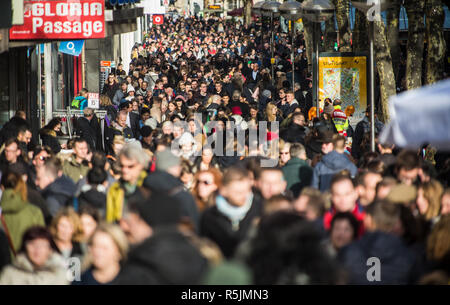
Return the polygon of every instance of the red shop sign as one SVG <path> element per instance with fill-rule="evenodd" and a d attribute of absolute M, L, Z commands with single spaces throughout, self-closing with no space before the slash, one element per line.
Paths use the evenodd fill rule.
<path fill-rule="evenodd" d="M 53 39 L 57 40 L 64 39 L 81 39 L 104 38 L 105 34 L 104 0 L 59 0 L 57 1 L 24 1 L 24 25 L 10 27 L 10 40 L 22 40 Z"/>
<path fill-rule="evenodd" d="M 153 24 L 160 25 L 162 25 L 164 22 L 164 16 L 162 15 L 153 15 Z"/>

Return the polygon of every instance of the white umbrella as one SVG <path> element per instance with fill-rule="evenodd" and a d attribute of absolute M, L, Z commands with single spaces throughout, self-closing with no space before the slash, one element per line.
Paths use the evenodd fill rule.
<path fill-rule="evenodd" d="M 380 139 L 380 143 L 394 144 L 400 147 L 413 149 L 419 148 L 424 144 L 430 144 L 437 149 L 446 150 L 450 150 L 450 80 L 444 80 L 433 85 L 427 86 L 402 93 L 390 99 L 390 110 L 391 120 L 381 134 Z"/>

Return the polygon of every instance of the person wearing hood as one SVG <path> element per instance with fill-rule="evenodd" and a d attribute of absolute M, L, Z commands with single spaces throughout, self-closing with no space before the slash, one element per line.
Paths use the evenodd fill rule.
<path fill-rule="evenodd" d="M 59 209 L 72 204 L 74 194 L 76 190 L 76 187 L 73 181 L 69 178 L 62 174 L 62 165 L 60 160 L 54 157 L 45 160 L 42 166 L 37 167 L 36 184 L 41 190 L 41 194 L 47 203 L 49 211 L 52 216 L 55 216 Z"/>
<path fill-rule="evenodd" d="M 357 168 L 344 153 L 345 147 L 345 138 L 342 136 L 334 135 L 334 133 L 329 131 L 325 131 L 321 139 L 322 145 L 322 152 L 324 155 L 321 160 L 314 168 L 312 182 L 312 186 L 322 192 L 329 190 L 330 188 L 331 181 L 334 175 L 344 170 L 348 170 L 353 179 L 357 173 Z"/>
<path fill-rule="evenodd" d="M 205 210 L 201 218 L 200 229 L 201 236 L 208 238 L 217 243 L 217 244 L 226 258 L 231 258 L 239 245 L 245 238 L 255 219 L 261 215 L 262 211 L 262 203 L 257 196 L 253 196 L 252 185 L 248 171 L 240 167 L 231 167 L 225 173 L 223 177 L 222 184 L 219 190 L 219 194 L 216 198 L 216 205 Z"/>
<path fill-rule="evenodd" d="M 156 154 L 156 170 L 147 177 L 144 182 L 144 187 L 153 191 L 162 191 L 167 193 L 176 200 L 180 202 L 181 206 L 182 220 L 196 232 L 198 231 L 199 215 L 198 210 L 194 198 L 190 192 L 185 191 L 184 186 L 180 179 L 181 173 L 181 161 L 179 157 L 175 156 L 169 148 L 164 149 L 166 150 L 161 151 Z"/>
<path fill-rule="evenodd" d="M 129 84 L 127 87 L 127 97 L 126 95 L 125 99 L 130 102 L 135 99 L 135 87 L 134 89 L 133 85 Z"/>
<path fill-rule="evenodd" d="M 59 253 L 49 231 L 45 227 L 39 226 L 35 226 L 28 229 L 23 236 L 23 244 L 13 264 L 6 266 L 3 270 L 0 276 L 0 285 L 64 285 L 69 284 L 65 260 Z"/>
<path fill-rule="evenodd" d="M 30 227 L 38 225 L 45 225 L 43 214 L 39 208 L 29 203 L 27 199 L 27 187 L 21 176 L 12 172 L 8 172 L 3 174 L 1 181 L 2 196 L 0 201 L 1 215 L 1 226 L 10 240 L 10 247 L 11 257 L 13 258 L 17 252 L 22 246 L 22 239 L 23 235 Z"/>
<path fill-rule="evenodd" d="M 164 192 L 154 190 L 149 196 L 140 195 L 131 200 L 124 212 L 124 216 L 120 222 L 121 228 L 126 234 L 131 246 L 131 250 L 125 263 L 116 279 L 111 283 L 120 285 L 141 284 L 147 285 L 152 284 L 179 285 L 198 284 L 207 268 L 207 261 L 190 241 L 186 235 L 176 227 L 183 220 L 181 202 Z"/>
<path fill-rule="evenodd" d="M 400 206 L 386 201 L 376 201 L 366 209 L 367 213 L 364 222 L 367 233 L 359 240 L 350 244 L 339 252 L 338 259 L 344 266 L 348 272 L 349 277 L 348 280 L 349 284 L 364 285 L 376 284 L 377 285 L 405 285 L 415 283 L 415 275 L 414 270 L 417 263 L 417 257 L 404 243 L 401 238 L 394 233 L 396 230 L 401 217 Z M 374 268 L 374 263 L 368 264 L 371 258 L 377 258 L 380 268 L 378 272 Z"/>

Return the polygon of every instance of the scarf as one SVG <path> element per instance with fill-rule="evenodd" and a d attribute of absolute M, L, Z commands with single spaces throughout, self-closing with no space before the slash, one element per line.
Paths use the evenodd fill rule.
<path fill-rule="evenodd" d="M 245 204 L 239 207 L 238 206 L 234 206 L 228 203 L 226 199 L 222 195 L 218 195 L 216 199 L 216 205 L 219 211 L 228 218 L 231 222 L 232 226 L 232 230 L 235 231 L 239 230 L 239 224 L 245 217 L 250 209 L 252 205 L 253 197 L 253 192 L 248 197 Z"/>

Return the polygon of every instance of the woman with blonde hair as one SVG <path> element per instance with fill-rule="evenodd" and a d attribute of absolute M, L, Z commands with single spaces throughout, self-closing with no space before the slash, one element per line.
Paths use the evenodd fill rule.
<path fill-rule="evenodd" d="M 84 236 L 81 221 L 78 215 L 72 207 L 67 207 L 60 210 L 56 216 L 54 217 L 50 226 L 50 232 L 58 249 L 66 259 L 74 257 L 82 258 L 85 252 L 81 243 Z"/>
<path fill-rule="evenodd" d="M 108 126 L 110 126 L 110 123 L 114 121 L 115 121 L 117 114 L 117 109 L 113 104 L 110 98 L 106 95 L 102 95 L 104 94 L 100 95 L 100 109 L 108 111 L 107 112 L 107 116 L 105 119 Z"/>
<path fill-rule="evenodd" d="M 276 105 L 271 103 L 269 103 L 266 107 L 266 117 L 268 122 L 281 121 L 281 118 L 280 111 Z"/>
<path fill-rule="evenodd" d="M 84 270 L 85 270 L 81 276 L 81 280 L 72 282 L 75 285 L 98 285 L 107 284 L 111 282 L 116 278 L 120 271 L 122 263 L 125 261 L 129 248 L 127 239 L 125 234 L 118 225 L 102 223 L 97 228 L 91 237 L 88 243 L 88 253 L 84 263 Z"/>
<path fill-rule="evenodd" d="M 289 161 L 291 157 L 290 153 L 290 149 L 291 143 L 285 141 L 281 139 L 279 141 L 279 152 L 280 156 L 279 163 L 280 166 L 284 166 Z"/>
<path fill-rule="evenodd" d="M 422 184 L 418 187 L 416 203 L 419 214 L 424 217 L 426 221 L 430 221 L 434 223 L 440 212 L 440 203 L 441 197 L 444 191 L 442 185 L 436 180 L 429 180 L 431 181 Z"/>

